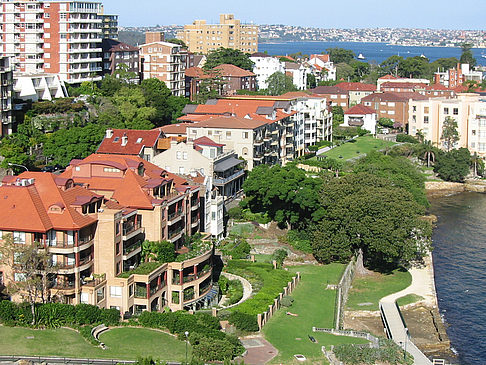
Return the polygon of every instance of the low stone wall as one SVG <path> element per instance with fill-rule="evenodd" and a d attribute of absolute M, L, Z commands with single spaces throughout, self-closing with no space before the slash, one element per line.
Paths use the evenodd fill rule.
<path fill-rule="evenodd" d="M 239 302 L 235 303 L 235 304 L 223 307 L 222 308 L 222 309 L 226 309 L 234 307 L 242 303 L 251 297 L 252 291 L 253 291 L 251 283 L 243 277 L 225 272 L 220 273 L 230 280 L 238 280 L 242 283 L 243 289 L 243 295 Z"/>
<path fill-rule="evenodd" d="M 257 320 L 260 332 L 262 328 L 281 306 L 281 301 L 283 297 L 292 293 L 296 286 L 300 281 L 301 277 L 300 276 L 300 272 L 297 272 L 295 276 L 288 282 L 287 286 L 283 288 L 283 291 L 279 295 L 274 301 L 273 305 L 269 305 L 269 309 L 263 313 L 257 314 Z"/>

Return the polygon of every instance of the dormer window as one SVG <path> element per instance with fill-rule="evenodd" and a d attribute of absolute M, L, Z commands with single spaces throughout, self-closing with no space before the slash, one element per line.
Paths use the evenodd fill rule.
<path fill-rule="evenodd" d="M 117 142 L 121 139 L 119 137 L 115 137 L 114 140 L 114 142 Z"/>
<path fill-rule="evenodd" d="M 137 139 L 136 143 L 139 144 L 142 142 L 143 138 L 141 137 Z"/>
<path fill-rule="evenodd" d="M 140 164 L 138 168 L 138 175 L 140 176 L 144 176 L 144 170 L 145 172 L 144 165 L 142 164 Z"/>

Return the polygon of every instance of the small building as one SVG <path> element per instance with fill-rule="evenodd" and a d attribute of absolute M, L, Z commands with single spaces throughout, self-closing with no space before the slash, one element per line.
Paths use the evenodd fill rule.
<path fill-rule="evenodd" d="M 340 126 L 349 127 L 360 127 L 369 131 L 373 134 L 376 134 L 377 115 L 375 110 L 369 107 L 359 104 L 354 106 L 347 110 L 344 114 L 344 123 Z"/>
<path fill-rule="evenodd" d="M 342 82 L 334 86 L 343 90 L 348 91 L 349 97 L 349 105 L 350 107 L 357 104 L 360 104 L 362 98 L 376 92 L 376 86 L 372 84 L 361 83 L 359 82 Z"/>
<path fill-rule="evenodd" d="M 127 72 L 133 72 L 136 76 L 130 81 L 134 83 L 139 83 L 139 65 L 139 51 L 138 47 L 131 46 L 127 44 L 114 39 L 103 39 L 102 43 L 103 59 L 102 63 L 103 65 L 102 75 L 113 75 L 116 70 L 118 70 L 120 65 L 125 64 Z"/>

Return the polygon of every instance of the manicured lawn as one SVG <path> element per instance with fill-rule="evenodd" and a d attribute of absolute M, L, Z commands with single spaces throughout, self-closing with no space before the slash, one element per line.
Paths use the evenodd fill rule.
<path fill-rule="evenodd" d="M 255 254 L 255 261 L 258 262 L 271 263 L 272 261 L 272 255 L 266 254 Z"/>
<path fill-rule="evenodd" d="M 241 236 L 245 236 L 250 234 L 254 231 L 255 227 L 250 223 L 245 223 L 243 224 L 236 224 L 231 228 L 230 233 L 232 233 Z"/>
<path fill-rule="evenodd" d="M 408 271 L 396 270 L 389 274 L 374 273 L 371 275 L 356 277 L 349 292 L 349 296 L 347 304 L 347 310 L 379 310 L 378 304 L 380 299 L 390 294 L 395 293 L 409 286 L 412 279 L 410 274 Z"/>
<path fill-rule="evenodd" d="M 0 353 L 6 355 L 56 356 L 63 357 L 94 358 L 105 358 L 135 360 L 139 356 L 145 357 L 149 356 L 163 360 L 181 361 L 185 360 L 185 343 L 167 334 L 157 331 L 141 328 L 117 328 L 104 333 L 100 336 L 100 340 L 106 344 L 107 350 L 89 344 L 77 331 L 62 328 L 45 330 L 37 330 L 26 328 L 0 326 L 0 336 L 1 342 Z"/>
<path fill-rule="evenodd" d="M 356 142 L 349 142 L 342 145 L 334 148 L 327 152 L 323 154 L 331 158 L 344 161 L 370 152 L 373 150 L 380 150 L 386 147 L 392 146 L 396 144 L 395 142 L 387 141 L 375 138 L 371 136 L 363 136 L 356 139 Z"/>
<path fill-rule="evenodd" d="M 410 304 L 415 303 L 424 299 L 422 296 L 415 294 L 409 294 L 400 298 L 396 301 L 399 306 L 404 306 Z"/>
<path fill-rule="evenodd" d="M 292 363 L 294 354 L 303 354 L 309 359 L 317 358 L 322 359 L 321 346 L 326 346 L 344 343 L 365 343 L 366 341 L 359 339 L 312 332 L 312 326 L 332 328 L 334 320 L 335 298 L 336 290 L 326 290 L 327 284 L 336 284 L 339 280 L 345 266 L 340 264 L 333 264 L 324 266 L 310 265 L 293 267 L 288 270 L 294 272 L 299 271 L 303 278 L 291 295 L 295 300 L 291 308 L 283 308 L 278 311 L 263 328 L 265 338 L 269 341 L 279 350 L 279 354 L 271 363 Z M 319 343 L 314 343 L 309 340 L 308 335 L 313 336 Z M 286 315 L 287 311 L 299 315 L 295 316 Z"/>

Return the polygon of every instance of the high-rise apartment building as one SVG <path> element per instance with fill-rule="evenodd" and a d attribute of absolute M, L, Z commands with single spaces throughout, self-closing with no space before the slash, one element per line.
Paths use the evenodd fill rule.
<path fill-rule="evenodd" d="M 10 64 L 10 59 L 7 57 L 0 57 L 0 119 L 1 125 L 0 134 L 1 136 L 6 135 L 12 133 L 13 126 L 14 120 L 12 114 L 13 81 L 13 75 L 12 68 Z"/>
<path fill-rule="evenodd" d="M 101 2 L 91 1 L 64 1 L 0 0 L 0 55 L 12 57 L 14 67 L 16 72 L 27 73 L 54 73 L 59 74 L 62 80 L 69 83 L 79 83 L 85 81 L 99 80 L 101 69 L 101 41 L 103 36 L 102 27 L 102 9 Z"/>
<path fill-rule="evenodd" d="M 103 38 L 114 39 L 118 39 L 118 15 L 113 15 L 103 14 L 101 15 L 102 23 L 102 32 Z"/>
<path fill-rule="evenodd" d="M 241 24 L 240 20 L 235 19 L 233 14 L 220 14 L 220 24 L 207 24 L 205 20 L 195 20 L 192 25 L 185 25 L 184 30 L 177 33 L 177 38 L 183 40 L 188 47 L 190 52 L 205 53 L 221 47 L 236 49 L 246 52 L 253 53 L 258 51 L 258 26 L 251 24 Z"/>

